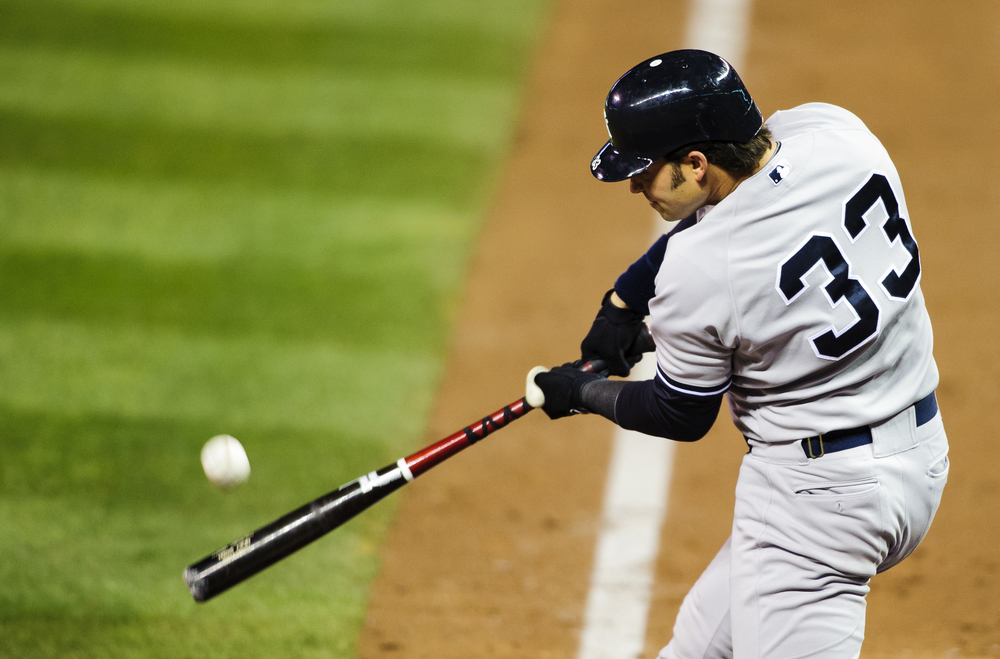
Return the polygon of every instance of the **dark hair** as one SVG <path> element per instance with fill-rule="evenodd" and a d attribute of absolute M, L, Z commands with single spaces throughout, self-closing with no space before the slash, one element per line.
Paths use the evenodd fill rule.
<path fill-rule="evenodd" d="M 713 164 L 725 170 L 730 174 L 738 178 L 750 175 L 758 166 L 762 157 L 770 146 L 772 136 L 770 131 L 766 125 L 762 125 L 757 134 L 747 142 L 733 142 L 711 141 L 701 142 L 687 145 L 665 156 L 667 162 L 678 163 L 692 151 L 700 151 L 705 155 L 709 163 Z"/>

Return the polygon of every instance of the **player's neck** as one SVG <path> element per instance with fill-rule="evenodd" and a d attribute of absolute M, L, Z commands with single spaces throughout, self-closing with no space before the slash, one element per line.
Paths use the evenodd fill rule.
<path fill-rule="evenodd" d="M 708 199 L 708 205 L 716 205 L 732 193 L 741 183 L 763 169 L 777 151 L 778 146 L 776 142 L 772 140 L 767 150 L 762 156 L 757 165 L 750 174 L 740 177 L 735 177 L 727 171 L 716 166 L 712 166 L 715 181 Z"/>
<path fill-rule="evenodd" d="M 771 139 L 769 148 L 767 150 L 758 162 L 757 166 L 751 174 L 747 178 L 759 172 L 767 165 L 779 148 L 779 144 L 775 141 Z"/>

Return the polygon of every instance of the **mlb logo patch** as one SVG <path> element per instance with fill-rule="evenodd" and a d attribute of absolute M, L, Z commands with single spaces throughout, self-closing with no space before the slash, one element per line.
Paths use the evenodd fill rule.
<path fill-rule="evenodd" d="M 774 167 L 769 171 L 768 176 L 776 186 L 778 185 L 787 177 L 791 170 L 791 166 L 787 161 L 783 159 Z"/>

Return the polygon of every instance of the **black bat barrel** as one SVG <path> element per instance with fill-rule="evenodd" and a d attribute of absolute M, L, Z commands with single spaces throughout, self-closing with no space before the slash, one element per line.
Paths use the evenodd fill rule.
<path fill-rule="evenodd" d="M 184 579 L 194 599 L 199 602 L 206 601 L 280 560 L 336 528 L 405 484 L 407 480 L 397 463 L 348 483 L 233 542 L 186 568 L 184 572 Z"/>

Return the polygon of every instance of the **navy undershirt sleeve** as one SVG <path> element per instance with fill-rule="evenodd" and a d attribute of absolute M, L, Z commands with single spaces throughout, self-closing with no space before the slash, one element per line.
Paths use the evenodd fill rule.
<path fill-rule="evenodd" d="M 650 380 L 625 383 L 617 398 L 615 405 L 615 421 L 623 428 L 679 441 L 695 441 L 703 437 L 713 425 L 718 415 L 724 393 L 697 395 L 683 393 L 667 386 L 658 376 Z"/>
<path fill-rule="evenodd" d="M 706 434 L 717 418 L 724 392 L 711 394 L 685 393 L 669 386 L 659 377 L 646 381 L 625 383 L 614 402 L 614 421 L 623 428 L 679 441 L 696 441 Z M 692 215 L 683 219 L 668 233 L 660 237 L 645 254 L 630 266 L 615 282 L 615 292 L 630 308 L 643 314 L 649 314 L 649 302 L 655 295 L 655 279 L 663 260 L 669 239 L 675 234 L 696 224 L 696 216 Z"/>
<path fill-rule="evenodd" d="M 697 222 L 694 214 L 682 220 L 668 233 L 658 238 L 645 254 L 636 261 L 616 280 L 614 288 L 619 297 L 632 309 L 644 315 L 649 315 L 648 303 L 655 295 L 655 279 L 663 260 L 667 244 L 671 236 L 692 226 Z"/>

